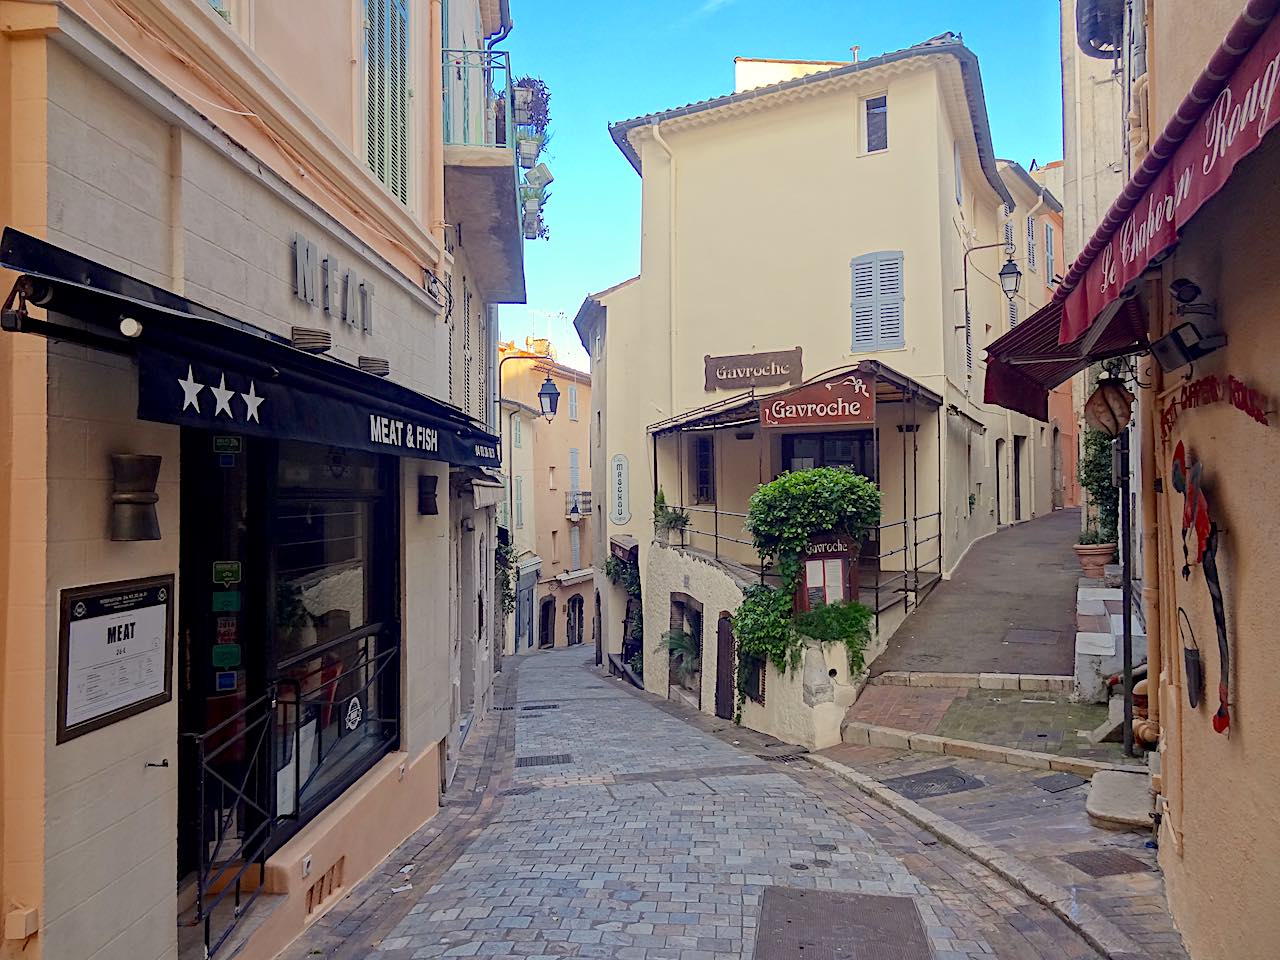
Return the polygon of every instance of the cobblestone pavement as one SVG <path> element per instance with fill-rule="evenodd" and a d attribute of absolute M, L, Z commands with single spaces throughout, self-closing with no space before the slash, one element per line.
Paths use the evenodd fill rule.
<path fill-rule="evenodd" d="M 872 672 L 905 671 L 964 673 L 986 672 L 1061 675 L 1073 674 L 1076 625 L 1076 589 L 1081 570 L 1071 548 L 1079 535 L 1079 509 L 1062 510 L 1005 529 L 974 544 L 955 570 L 952 579 L 939 583 L 919 609 L 904 623 L 872 666 Z M 1006 642 L 1008 632 L 1015 628 L 1053 632 L 1052 642 Z"/>
<path fill-rule="evenodd" d="M 847 720 L 1021 749 L 1118 763 L 1135 762 L 1127 759 L 1120 744 L 1092 744 L 1085 734 L 1107 719 L 1107 708 L 1102 705 L 1073 703 L 1063 694 L 999 690 L 887 686 L 867 686 L 848 713 Z"/>
<path fill-rule="evenodd" d="M 1147 846 L 1150 834 L 1104 830 L 1091 825 L 1084 808 L 1089 782 L 1077 777 L 964 758 L 923 755 L 882 748 L 847 745 L 826 750 L 822 754 L 883 782 L 947 767 L 971 779 L 971 789 L 916 799 L 920 804 L 1016 857 L 1100 912 L 1138 944 L 1142 944 L 1154 960 L 1187 960 L 1183 945 L 1169 915 L 1161 875 L 1156 864 L 1155 850 Z M 1133 859 L 1113 864 L 1118 873 L 1094 878 L 1062 857 L 1094 852 L 1119 853 Z"/>
<path fill-rule="evenodd" d="M 521 659 L 516 707 L 484 722 L 469 746 L 496 743 L 470 771 L 469 801 L 449 807 L 289 951 L 290 958 L 325 956 L 406 960 L 433 957 L 602 957 L 622 960 L 736 960 L 753 957 L 761 897 L 770 885 L 911 897 L 932 946 L 932 960 L 977 960 L 981 958 L 1084 960 L 1097 954 L 1055 916 L 973 861 L 868 798 L 850 792 L 838 777 L 805 763 L 761 759 L 788 753 L 787 747 L 603 678 L 586 667 L 591 653 L 573 648 Z M 514 727 L 514 762 L 503 742 Z M 414 888 L 394 893 L 409 876 Z"/>

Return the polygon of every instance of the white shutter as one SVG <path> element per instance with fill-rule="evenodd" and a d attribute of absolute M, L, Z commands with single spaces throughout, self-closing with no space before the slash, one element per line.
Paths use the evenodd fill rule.
<path fill-rule="evenodd" d="M 570 384 L 568 387 L 569 419 L 576 422 L 579 418 L 578 393 L 576 384 Z"/>
<path fill-rule="evenodd" d="M 570 538 L 571 563 L 570 566 L 571 570 L 577 570 L 581 569 L 581 530 L 579 526 L 574 526 L 569 530 Z"/>
<path fill-rule="evenodd" d="M 576 493 L 581 489 L 580 484 L 580 455 L 579 448 L 570 448 L 569 455 L 569 472 L 570 476 L 569 483 L 571 492 Z"/>
<path fill-rule="evenodd" d="M 1046 284 L 1052 286 L 1056 274 L 1055 253 L 1055 234 L 1052 222 L 1046 222 L 1045 229 L 1045 252 L 1046 274 Z"/>
<path fill-rule="evenodd" d="M 1026 222 L 1027 226 L 1027 263 L 1029 270 L 1033 272 L 1037 270 L 1037 247 L 1038 243 L 1036 219 L 1033 217 L 1028 217 Z"/>
<path fill-rule="evenodd" d="M 1004 238 L 1005 246 L 1011 249 L 1015 248 L 1015 231 L 1012 221 L 1006 221 L 1004 228 Z"/>
<path fill-rule="evenodd" d="M 524 527 L 523 494 L 523 477 L 516 477 L 514 480 L 514 492 L 513 496 L 515 515 L 515 528 L 520 529 Z"/>
<path fill-rule="evenodd" d="M 1010 329 L 1016 326 L 1019 318 L 1018 313 L 1018 309 L 1016 300 L 1011 300 L 1009 303 L 1009 325 Z"/>
<path fill-rule="evenodd" d="M 519 415 L 513 414 L 511 420 L 512 427 L 513 445 L 516 448 L 522 448 L 522 421 Z"/>
<path fill-rule="evenodd" d="M 903 253 L 880 253 L 877 271 L 877 349 L 886 349 L 904 346 L 904 298 Z"/>
<path fill-rule="evenodd" d="M 875 337 L 876 285 L 876 262 L 874 256 L 863 256 L 852 261 L 852 348 L 854 352 L 868 352 L 876 349 Z"/>

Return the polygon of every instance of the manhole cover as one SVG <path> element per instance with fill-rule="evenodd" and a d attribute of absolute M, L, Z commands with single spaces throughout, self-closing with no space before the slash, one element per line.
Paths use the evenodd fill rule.
<path fill-rule="evenodd" d="M 1088 875 L 1095 878 L 1145 872 L 1150 872 L 1152 868 L 1142 861 L 1130 855 L 1117 850 L 1094 850 L 1062 855 L 1060 859 Z"/>
<path fill-rule="evenodd" d="M 827 868 L 832 866 L 831 860 L 821 859 L 820 858 L 813 861 L 813 866 L 820 868 Z"/>
<path fill-rule="evenodd" d="M 1087 779 L 1068 773 L 1055 773 L 1035 779 L 1034 784 L 1047 792 L 1054 793 L 1060 793 L 1087 783 Z"/>
<path fill-rule="evenodd" d="M 838 850 L 838 846 L 836 844 L 826 843 L 819 843 L 815 845 L 817 850 L 825 852 L 834 852 Z"/>
<path fill-rule="evenodd" d="M 524 706 L 520 709 L 523 711 L 534 711 L 553 710 L 561 708 L 559 704 L 543 704 L 541 705 L 532 705 Z"/>
<path fill-rule="evenodd" d="M 910 898 L 787 888 L 770 885 L 764 891 L 754 954 L 756 960 L 931 960 L 930 946 L 914 903 Z"/>
<path fill-rule="evenodd" d="M 516 768 L 543 766 L 560 765 L 572 763 L 572 756 L 568 754 L 558 754 L 554 755 L 539 755 L 517 758 L 515 764 Z"/>
<path fill-rule="evenodd" d="M 979 779 L 965 775 L 954 767 L 945 767 L 920 773 L 884 780 L 883 785 L 911 800 L 917 800 L 945 795 L 984 787 L 985 783 Z"/>
<path fill-rule="evenodd" d="M 539 788 L 535 786 L 524 786 L 514 787 L 503 791 L 501 795 L 509 797 L 514 796 L 521 796 L 530 794 L 536 792 Z"/>
<path fill-rule="evenodd" d="M 1005 634 L 1003 639 L 1005 643 L 1011 643 L 1045 645 L 1053 645 L 1059 642 L 1060 634 L 1055 631 L 1024 629 L 1011 629 Z"/>

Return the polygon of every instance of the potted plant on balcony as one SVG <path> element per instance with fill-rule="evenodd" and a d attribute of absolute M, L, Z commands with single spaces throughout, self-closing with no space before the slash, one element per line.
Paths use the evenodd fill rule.
<path fill-rule="evenodd" d="M 532 133 L 545 134 L 549 126 L 550 117 L 549 112 L 550 93 L 545 82 L 537 77 L 525 76 L 516 80 L 513 87 L 514 106 L 517 125 L 530 128 Z"/>
<path fill-rule="evenodd" d="M 1114 483 L 1112 467 L 1112 439 L 1100 430 L 1090 428 L 1085 431 L 1084 452 L 1079 469 L 1079 479 L 1089 498 L 1086 527 L 1074 549 L 1086 578 L 1103 579 L 1106 565 L 1113 561 L 1117 547 L 1117 529 L 1119 506 L 1119 492 Z"/>
<path fill-rule="evenodd" d="M 525 169 L 531 169 L 537 164 L 539 156 L 544 148 L 547 138 L 544 133 L 522 133 L 517 141 L 518 155 L 520 166 Z"/>
<path fill-rule="evenodd" d="M 525 216 L 539 216 L 545 203 L 549 198 L 549 193 L 545 187 L 525 183 L 519 186 L 519 196 Z"/>
<path fill-rule="evenodd" d="M 660 487 L 654 501 L 654 522 L 655 534 L 660 542 L 666 544 L 670 543 L 672 531 L 679 533 L 680 544 L 683 545 L 683 532 L 692 520 L 689 513 L 681 508 L 667 505 L 663 491 Z"/>

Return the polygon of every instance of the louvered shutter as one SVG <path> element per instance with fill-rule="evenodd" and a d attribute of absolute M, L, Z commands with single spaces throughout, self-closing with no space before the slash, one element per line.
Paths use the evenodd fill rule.
<path fill-rule="evenodd" d="M 1016 301 L 1011 300 L 1009 303 L 1009 325 L 1010 329 L 1016 326 L 1019 318 L 1018 309 Z"/>
<path fill-rule="evenodd" d="M 516 477 L 514 480 L 514 495 L 513 493 L 515 516 L 515 527 L 520 530 L 524 525 L 523 482 L 523 477 Z"/>
<path fill-rule="evenodd" d="M 578 392 L 576 384 L 569 384 L 568 389 L 569 419 L 572 421 L 578 421 L 579 417 Z"/>
<path fill-rule="evenodd" d="M 1035 217 L 1028 217 L 1026 222 L 1027 224 L 1027 263 L 1029 270 L 1033 271 L 1037 271 L 1037 249 L 1038 243 L 1036 221 Z"/>
<path fill-rule="evenodd" d="M 877 349 L 897 348 L 904 346 L 904 296 L 903 255 L 899 253 L 880 254 L 877 270 Z"/>
<path fill-rule="evenodd" d="M 854 352 L 867 352 L 876 350 L 876 261 L 874 255 L 856 258 L 852 265 L 852 289 L 853 293 L 852 308 L 852 348 Z"/>
<path fill-rule="evenodd" d="M 1052 285 L 1056 274 L 1055 251 L 1055 237 L 1054 226 L 1050 221 L 1045 224 L 1045 247 L 1046 285 Z"/>
<path fill-rule="evenodd" d="M 581 531 L 579 527 L 575 526 L 570 529 L 571 569 L 575 571 L 581 569 Z"/>
<path fill-rule="evenodd" d="M 410 163 L 408 137 L 409 105 L 409 14 L 406 0 L 366 0 L 366 136 L 369 167 L 400 201 L 407 203 Z"/>
<path fill-rule="evenodd" d="M 579 448 L 571 448 L 569 452 L 569 472 L 570 476 L 569 483 L 571 492 L 576 493 L 581 489 L 580 484 L 580 455 Z"/>

